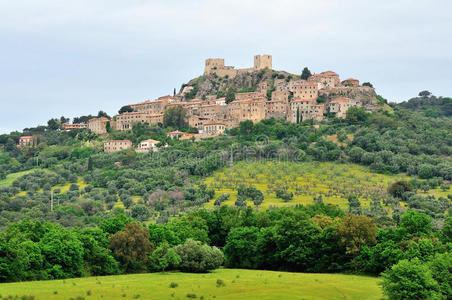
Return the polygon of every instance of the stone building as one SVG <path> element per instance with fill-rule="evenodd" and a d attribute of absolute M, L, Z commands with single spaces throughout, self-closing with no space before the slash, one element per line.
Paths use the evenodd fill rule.
<path fill-rule="evenodd" d="M 235 119 L 239 122 L 247 120 L 250 120 L 255 123 L 265 119 L 265 105 L 266 99 L 259 100 L 255 100 L 237 100 L 232 102 L 228 104 L 228 117 Z"/>
<path fill-rule="evenodd" d="M 208 122 L 203 125 L 203 128 L 202 137 L 207 137 L 216 136 L 224 134 L 226 127 L 224 123 L 218 122 Z"/>
<path fill-rule="evenodd" d="M 72 124 L 68 123 L 63 123 L 62 126 L 63 130 L 68 131 L 70 131 L 76 129 L 84 128 L 88 128 L 88 124 L 84 123 L 76 123 Z"/>
<path fill-rule="evenodd" d="M 299 121 L 312 120 L 320 120 L 323 118 L 324 108 L 325 106 L 322 104 L 317 104 L 314 99 L 307 99 L 301 100 L 295 100 L 290 103 L 290 112 L 288 116 L 288 121 L 295 123 L 297 122 L 297 113 Z"/>
<path fill-rule="evenodd" d="M 293 93 L 294 99 L 298 99 L 309 100 L 314 99 L 314 100 L 318 98 L 318 84 L 315 82 L 307 82 L 303 83 L 294 85 Z"/>
<path fill-rule="evenodd" d="M 265 118 L 268 119 L 272 118 L 279 119 L 286 119 L 288 108 L 288 101 L 280 100 L 272 100 L 270 101 L 266 101 L 265 104 Z"/>
<path fill-rule="evenodd" d="M 345 118 L 348 109 L 353 106 L 360 106 L 359 102 L 350 98 L 344 97 L 337 97 L 331 101 L 326 105 L 328 111 L 335 114 L 337 118 Z"/>
<path fill-rule="evenodd" d="M 340 83 L 339 75 L 336 73 L 332 71 L 327 71 L 319 74 L 315 74 L 309 77 L 308 81 L 313 82 L 318 82 L 320 85 L 319 89 L 320 88 L 333 88 L 339 85 Z"/>
<path fill-rule="evenodd" d="M 159 141 L 151 139 L 149 139 L 141 141 L 136 149 L 136 152 L 141 152 L 158 151 L 158 149 L 157 145 L 159 142 Z"/>
<path fill-rule="evenodd" d="M 291 91 L 287 90 L 274 90 L 271 95 L 271 99 L 274 101 L 280 101 L 289 102 L 289 98 L 291 97 Z"/>
<path fill-rule="evenodd" d="M 104 152 L 108 152 L 106 153 L 121 151 L 127 149 L 131 149 L 132 147 L 132 142 L 129 140 L 111 140 L 109 141 L 104 143 Z"/>
<path fill-rule="evenodd" d="M 122 114 L 121 114 L 116 117 L 116 129 L 120 131 L 133 129 L 133 124 L 140 123 L 145 123 L 151 125 L 155 125 L 163 122 L 163 114 L 150 114 L 146 112 L 127 112 Z"/>
<path fill-rule="evenodd" d="M 345 80 L 340 83 L 344 86 L 351 87 L 359 87 L 359 80 L 353 78 L 349 78 Z"/>
<path fill-rule="evenodd" d="M 265 97 L 265 93 L 263 92 L 245 92 L 241 93 L 236 93 L 235 96 L 235 100 L 247 100 L 256 99 L 260 99 Z"/>
<path fill-rule="evenodd" d="M 88 121 L 88 129 L 92 132 L 98 134 L 103 134 L 107 133 L 107 124 L 110 120 L 108 118 L 104 117 L 100 117 L 98 118 L 93 118 L 89 120 Z"/>
<path fill-rule="evenodd" d="M 205 75 L 215 74 L 220 77 L 225 77 L 227 76 L 231 78 L 235 77 L 239 73 L 244 73 L 251 72 L 264 69 L 272 70 L 272 56 L 267 54 L 262 55 L 254 55 L 254 63 L 253 68 L 236 69 L 232 66 L 225 66 L 224 58 L 209 58 L 205 60 L 204 76 Z"/>
<path fill-rule="evenodd" d="M 264 55 L 255 55 L 254 58 L 254 69 L 256 70 L 267 69 L 272 70 L 272 56 L 267 54 L 262 54 Z"/>
<path fill-rule="evenodd" d="M 18 147 L 21 148 L 29 147 L 34 145 L 34 140 L 32 136 L 21 136 L 19 140 Z"/>
<path fill-rule="evenodd" d="M 169 102 L 169 98 L 162 98 L 164 99 L 159 99 L 151 101 L 150 100 L 134 104 L 129 104 L 130 108 L 131 106 L 133 110 L 135 112 L 144 112 L 150 114 L 159 114 L 163 113 L 165 109 Z"/>

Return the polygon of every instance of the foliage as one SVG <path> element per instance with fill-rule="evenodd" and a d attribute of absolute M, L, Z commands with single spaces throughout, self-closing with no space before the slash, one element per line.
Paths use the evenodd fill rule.
<path fill-rule="evenodd" d="M 402 260 L 393 266 L 386 272 L 382 274 L 384 279 L 382 285 L 385 295 L 390 299 L 440 299 L 438 291 L 439 291 L 438 283 L 433 279 L 432 274 L 428 267 L 421 263 L 419 259 L 416 258 L 410 261 L 408 260 Z"/>
<path fill-rule="evenodd" d="M 179 267 L 182 271 L 200 273 L 209 271 L 218 268 L 222 264 L 224 259 L 223 254 L 218 248 L 209 246 L 201 243 L 201 242 L 189 239 L 184 243 L 179 245 L 174 248 L 175 252 L 180 256 L 181 261 Z"/>
<path fill-rule="evenodd" d="M 306 80 L 312 75 L 310 70 L 306 67 L 304 67 L 301 74 L 301 79 Z"/>
<path fill-rule="evenodd" d="M 188 127 L 188 123 L 186 121 L 187 116 L 187 112 L 186 109 L 181 106 L 174 106 L 166 109 L 164 113 L 163 119 L 163 123 L 165 127 L 169 127 L 170 126 L 176 128 L 180 130 L 186 129 Z"/>
<path fill-rule="evenodd" d="M 367 245 L 367 246 L 376 244 L 376 226 L 373 219 L 362 215 L 356 216 L 352 214 L 347 215 L 349 216 L 344 217 L 341 223 L 336 228 L 336 233 L 340 238 L 341 243 L 346 247 L 347 253 L 354 255 L 357 255 L 361 250 L 363 246 Z"/>
<path fill-rule="evenodd" d="M 147 259 L 147 255 L 153 250 L 153 246 L 148 237 L 149 233 L 147 228 L 143 227 L 135 222 L 126 224 L 124 231 L 117 232 L 109 238 L 110 242 L 110 246 L 115 257 L 120 262 L 122 270 L 131 271 L 136 271 L 143 270 Z"/>

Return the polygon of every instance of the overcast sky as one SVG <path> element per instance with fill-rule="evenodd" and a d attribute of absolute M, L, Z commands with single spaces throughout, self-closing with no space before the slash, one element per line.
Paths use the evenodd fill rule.
<path fill-rule="evenodd" d="M 101 109 L 113 115 L 123 105 L 170 94 L 183 83 L 202 74 L 205 57 L 224 57 L 227 65 L 239 67 L 252 67 L 254 54 L 273 54 L 273 68 L 299 74 L 305 65 L 315 72 L 334 70 L 344 79 L 350 77 L 373 83 L 378 93 L 392 101 L 399 102 L 414 96 L 421 90 L 428 89 L 436 95 L 452 96 L 452 0 L 446 0 L 315 0 L 239 0 L 202 1 L 98 0 L 0 0 L 0 133 L 45 124 L 48 119 L 61 116 L 72 117 L 96 113 Z"/>

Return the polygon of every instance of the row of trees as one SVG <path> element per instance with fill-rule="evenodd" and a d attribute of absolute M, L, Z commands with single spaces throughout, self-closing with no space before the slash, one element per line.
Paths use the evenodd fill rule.
<path fill-rule="evenodd" d="M 99 222 L 98 227 L 82 229 L 67 229 L 48 223 L 24 221 L 9 225 L 6 231 L 0 233 L 0 281 L 12 281 L 46 279 L 152 271 L 179 270 L 189 272 L 204 272 L 217 268 L 224 263 L 226 267 L 312 272 L 334 272 L 347 271 L 377 274 L 383 272 L 385 280 L 383 286 L 386 293 L 403 296 L 396 299 L 407 299 L 404 293 L 418 294 L 422 292 L 448 297 L 452 296 L 448 283 L 450 279 L 452 235 L 452 217 L 447 218 L 442 230 L 434 231 L 429 216 L 411 210 L 404 214 L 395 228 L 378 228 L 372 218 L 360 215 L 346 214 L 336 207 L 320 204 L 256 212 L 249 208 L 243 209 L 224 206 L 211 211 L 199 210 L 173 220 L 166 225 L 151 224 L 145 227 L 121 213 Z M 429 267 L 432 272 L 424 272 Z"/>

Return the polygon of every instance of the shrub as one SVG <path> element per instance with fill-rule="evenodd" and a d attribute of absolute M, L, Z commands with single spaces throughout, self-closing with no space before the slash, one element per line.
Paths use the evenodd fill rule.
<path fill-rule="evenodd" d="M 217 268 L 222 265 L 224 258 L 223 253 L 216 247 L 211 247 L 200 242 L 191 239 L 187 239 L 185 243 L 177 246 L 174 248 L 176 252 L 181 258 L 181 262 L 178 267 L 183 271 L 188 272 L 206 272 Z"/>
<path fill-rule="evenodd" d="M 402 196 L 405 192 L 409 192 L 413 190 L 413 186 L 409 182 L 405 181 L 398 181 L 394 183 L 389 187 L 388 192 L 394 197 L 398 198 L 402 198 Z"/>
<path fill-rule="evenodd" d="M 216 287 L 224 287 L 225 285 L 224 281 L 221 279 L 217 279 L 216 283 Z"/>
<path fill-rule="evenodd" d="M 439 298 L 438 292 L 439 288 L 438 283 L 432 278 L 432 274 L 428 267 L 420 262 L 418 258 L 411 260 L 401 260 L 389 270 L 383 273 L 383 279 L 382 286 L 384 294 L 390 299 L 432 299 Z"/>
<path fill-rule="evenodd" d="M 178 287 L 178 283 L 172 282 L 171 282 L 169 286 L 170 288 L 174 288 Z"/>

